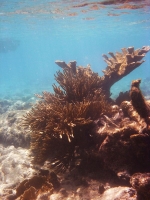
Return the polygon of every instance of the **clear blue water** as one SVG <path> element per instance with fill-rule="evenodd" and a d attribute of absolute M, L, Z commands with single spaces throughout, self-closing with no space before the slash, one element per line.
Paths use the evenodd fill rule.
<path fill-rule="evenodd" d="M 106 6 L 97 4 L 98 10 L 93 7 L 92 1 L 70 1 L 27 0 L 23 1 L 15 0 L 0 1 L 0 96 L 12 96 L 16 94 L 39 93 L 44 90 L 52 91 L 52 84 L 55 82 L 54 75 L 60 68 L 55 64 L 55 60 L 62 60 L 67 63 L 72 60 L 76 60 L 78 65 L 87 66 L 85 65 L 90 64 L 93 71 L 103 75 L 101 70 L 106 68 L 106 63 L 103 61 L 102 54 L 106 54 L 110 51 L 114 52 L 119 51 L 124 47 L 134 46 L 136 48 L 140 48 L 144 46 L 150 45 L 150 6 L 145 6 L 139 9 L 117 9 L 118 7 L 125 4 L 109 5 Z M 147 61 L 121 81 L 117 83 L 111 88 L 114 95 L 120 92 L 120 90 L 129 90 L 131 81 L 137 78 L 150 79 L 150 53 L 148 53 L 145 59 Z M 86 6 L 84 3 L 90 3 Z M 149 1 L 141 1 L 146 3 Z"/>

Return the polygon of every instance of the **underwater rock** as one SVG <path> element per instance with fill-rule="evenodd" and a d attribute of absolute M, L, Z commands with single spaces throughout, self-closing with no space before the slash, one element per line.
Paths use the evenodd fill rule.
<path fill-rule="evenodd" d="M 0 103 L 0 114 L 1 114 L 5 113 L 8 109 L 9 111 L 9 108 L 12 104 L 12 102 L 13 101 L 4 99 L 2 100 L 1 98 Z"/>
<path fill-rule="evenodd" d="M 16 101 L 15 101 L 13 105 L 13 109 L 16 110 L 26 110 L 30 108 L 31 108 L 31 104 L 29 102 L 25 102 L 20 100 Z"/>
<path fill-rule="evenodd" d="M 147 125 L 144 120 L 140 116 L 134 109 L 131 102 L 125 101 L 121 104 L 122 111 L 123 113 L 121 114 L 121 111 L 118 111 L 118 115 L 112 116 L 110 118 L 107 116 L 99 118 L 99 122 L 97 125 L 96 131 L 98 135 L 102 140 L 99 147 L 99 155 L 102 159 L 106 166 L 117 174 L 117 175 L 123 172 L 127 172 L 127 181 L 130 175 L 136 172 L 141 171 L 145 172 L 150 170 L 150 165 L 149 167 L 150 159 L 150 137 L 148 128 L 144 133 L 146 134 L 142 133 Z M 115 121 L 117 120 L 116 116 L 120 116 L 120 114 L 123 118 L 119 118 L 119 121 Z"/>
<path fill-rule="evenodd" d="M 30 199 L 35 199 L 40 195 L 43 193 L 48 192 L 50 194 L 54 193 L 53 192 L 53 186 L 49 177 L 49 176 L 36 175 L 30 178 L 31 179 L 26 179 L 22 182 L 19 185 L 16 189 L 16 193 L 15 197 L 23 200 Z"/>
<path fill-rule="evenodd" d="M 13 145 L 16 147 L 29 147 L 30 139 L 30 135 L 29 130 L 27 130 L 24 126 L 23 128 L 22 122 L 22 118 L 23 116 L 26 112 L 26 110 L 18 110 L 17 113 L 14 109 L 13 111 L 8 111 L 0 115 L 0 143 L 7 146 L 9 145 Z"/>
<path fill-rule="evenodd" d="M 128 200 L 137 200 L 136 190 L 132 188 L 126 187 L 122 187 L 121 186 L 117 187 L 111 188 L 107 190 L 101 195 L 100 200 L 118 200 L 116 199 L 121 200 L 125 199 Z"/>
<path fill-rule="evenodd" d="M 106 97 L 106 99 L 110 99 L 111 94 L 110 89 L 114 83 L 118 82 L 120 80 L 131 72 L 138 67 L 145 61 L 143 60 L 142 60 L 150 50 L 150 46 L 144 46 L 140 49 L 136 49 L 135 51 L 134 47 L 122 48 L 122 53 L 118 52 L 115 54 L 112 52 L 107 53 L 111 56 L 110 59 L 107 55 L 103 54 L 104 60 L 107 64 L 107 66 L 105 70 L 101 70 L 104 74 L 104 76 L 100 77 L 99 89 L 100 88 L 101 88 Z M 59 66 L 64 69 L 71 69 L 75 74 L 76 72 L 78 67 L 76 67 L 76 61 L 71 61 L 70 63 L 66 64 L 65 61 L 55 61 L 55 63 Z"/>
<path fill-rule="evenodd" d="M 135 188 L 137 191 L 138 199 L 149 200 L 150 198 L 150 173 L 136 173 L 134 174 L 133 174 L 130 180 L 130 182 L 133 188 Z"/>
<path fill-rule="evenodd" d="M 9 194 L 14 194 L 16 185 L 18 184 L 26 178 L 28 178 L 32 176 L 35 170 L 32 167 L 31 163 L 31 159 L 29 150 L 21 148 L 15 148 L 14 146 L 4 147 L 1 144 L 0 146 L 0 161 L 1 165 L 0 170 L 0 199 L 4 196 L 8 195 Z"/>

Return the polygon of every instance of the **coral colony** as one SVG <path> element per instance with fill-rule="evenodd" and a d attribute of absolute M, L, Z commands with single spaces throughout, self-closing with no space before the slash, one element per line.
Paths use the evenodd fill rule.
<path fill-rule="evenodd" d="M 63 69 L 63 71 L 58 71 L 55 76 L 58 86 L 53 84 L 54 93 L 44 92 L 42 96 L 37 96 L 42 99 L 32 109 L 25 117 L 25 124 L 31 128 L 31 148 L 34 153 L 34 160 L 37 162 L 43 162 L 49 157 L 53 156 L 57 158 L 61 157 L 62 161 L 63 162 L 68 165 L 70 161 L 75 158 L 74 154 L 76 146 L 79 146 L 84 152 L 84 148 L 88 149 L 90 145 L 93 145 L 93 138 L 98 136 L 92 134 L 91 131 L 92 127 L 94 121 L 99 119 L 101 115 L 105 115 L 111 112 L 110 91 L 111 86 L 143 63 L 143 59 L 145 55 L 150 49 L 149 47 L 144 47 L 141 49 L 134 50 L 133 46 L 128 48 L 129 49 L 123 48 L 121 53 L 117 52 L 115 56 L 112 52 L 109 52 L 110 58 L 106 55 L 103 55 L 104 59 L 108 66 L 104 71 L 104 76 L 102 77 L 95 73 L 88 67 L 84 67 L 76 66 L 76 61 L 73 61 L 67 64 L 63 61 L 56 61 L 55 63 Z M 134 106 L 136 99 L 133 97 L 137 95 L 133 93 L 133 88 L 132 86 L 131 91 L 132 104 L 137 111 L 140 105 Z M 146 107 L 143 98 L 138 97 L 138 98 L 142 104 L 142 110 Z M 85 140 L 91 141 L 86 143 Z"/>
<path fill-rule="evenodd" d="M 52 194 L 54 189 L 58 188 L 60 184 L 55 173 L 59 173 L 78 169 L 81 174 L 94 170 L 98 175 L 101 171 L 105 171 L 105 179 L 107 179 L 107 172 L 111 173 L 120 180 L 123 184 L 132 186 L 133 193 L 142 199 L 150 199 L 150 143 L 150 101 L 145 99 L 140 88 L 141 79 L 132 81 L 130 92 L 121 93 L 116 100 L 112 100 L 110 92 L 112 85 L 141 65 L 145 61 L 142 60 L 150 49 L 150 46 L 145 46 L 140 49 L 133 49 L 135 47 L 123 48 L 121 53 L 117 52 L 116 54 L 109 52 L 110 57 L 103 55 L 104 59 L 107 64 L 106 70 L 103 70 L 104 76 L 100 77 L 98 74 L 93 72 L 90 67 L 77 66 L 75 61 L 71 61 L 68 65 L 63 61 L 58 61 L 54 62 L 62 69 L 55 74 L 56 83 L 53 86 L 54 93 L 45 92 L 41 95 L 35 95 L 40 99 L 24 117 L 24 126 L 29 128 L 31 140 L 30 147 L 33 154 L 33 165 L 47 165 L 47 170 L 40 169 L 39 173 L 30 179 L 23 181 L 17 188 L 16 198 L 21 196 L 21 199 L 36 199 L 38 195 L 44 192 L 48 192 Z M 102 185 L 99 190 L 100 193 L 104 193 L 105 189 Z"/>

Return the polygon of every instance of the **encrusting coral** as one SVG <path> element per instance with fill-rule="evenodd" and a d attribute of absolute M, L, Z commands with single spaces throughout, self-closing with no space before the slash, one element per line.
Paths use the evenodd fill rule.
<path fill-rule="evenodd" d="M 24 125 L 30 128 L 31 134 L 31 149 L 34 155 L 34 162 L 41 164 L 47 159 L 51 159 L 51 163 L 53 160 L 53 165 L 57 168 L 65 169 L 74 165 L 77 165 L 81 162 L 74 162 L 77 160 L 81 160 L 95 151 L 97 144 L 97 132 L 92 131 L 96 121 L 103 115 L 106 120 L 110 122 L 112 121 L 105 115 L 110 115 L 112 111 L 111 106 L 109 102 L 110 98 L 110 90 L 111 86 L 139 66 L 144 62 L 142 59 L 150 49 L 150 47 L 144 47 L 141 49 L 134 50 L 133 46 L 128 48 L 123 48 L 121 53 L 116 53 L 116 55 L 110 52 L 111 58 L 109 58 L 105 55 L 103 55 L 108 65 L 104 72 L 104 76 L 100 77 L 97 73 L 95 73 L 88 67 L 76 66 L 76 61 L 71 61 L 68 65 L 63 61 L 56 61 L 56 64 L 62 68 L 62 71 L 58 71 L 54 78 L 57 82 L 57 86 L 55 83 L 53 86 L 54 93 L 45 92 L 41 95 L 35 95 L 41 99 L 25 116 Z M 121 133 L 123 129 L 125 133 L 129 131 L 121 127 L 120 130 L 116 124 L 114 132 Z M 113 121 L 110 125 L 114 125 Z"/>

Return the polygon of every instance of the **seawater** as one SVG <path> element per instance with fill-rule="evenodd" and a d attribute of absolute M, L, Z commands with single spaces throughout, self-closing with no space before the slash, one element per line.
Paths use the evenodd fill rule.
<path fill-rule="evenodd" d="M 145 5 L 133 10 L 127 6 L 121 9 L 122 4 L 110 5 L 102 5 L 94 1 L 70 1 L 26 0 L 27 1 L 12 0 L 0 1 L 0 98 L 10 98 L 17 94 L 20 95 L 39 93 L 46 90 L 52 92 L 52 84 L 55 83 L 54 75 L 60 68 L 55 64 L 55 60 L 62 60 L 67 63 L 72 60 L 76 60 L 78 65 L 85 66 L 89 63 L 93 71 L 98 73 L 101 77 L 103 75 L 102 71 L 107 66 L 102 57 L 102 54 L 106 54 L 110 51 L 112 52 L 121 51 L 121 47 L 127 47 L 134 46 L 135 49 L 144 46 L 150 45 L 150 5 Z M 131 81 L 140 77 L 144 81 L 150 81 L 150 52 L 145 57 L 146 62 L 127 76 L 113 86 L 111 90 L 114 97 L 121 91 L 129 90 Z M 149 1 L 141 1 L 146 4 Z M 134 1 L 129 3 L 132 5 Z"/>

